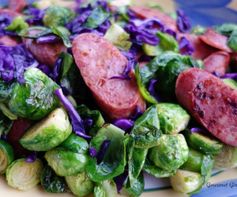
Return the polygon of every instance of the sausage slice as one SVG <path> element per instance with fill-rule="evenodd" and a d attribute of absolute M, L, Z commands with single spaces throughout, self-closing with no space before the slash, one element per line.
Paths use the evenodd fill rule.
<path fill-rule="evenodd" d="M 204 34 L 200 36 L 201 40 L 207 44 L 208 45 L 217 49 L 231 53 L 229 52 L 233 51 L 228 47 L 227 42 L 228 38 L 227 37 L 216 32 L 212 29 L 208 28 Z"/>
<path fill-rule="evenodd" d="M 18 45 L 18 41 L 14 38 L 6 35 L 7 36 L 0 36 L 0 45 L 9 46 L 14 46 Z"/>
<path fill-rule="evenodd" d="M 21 12 L 27 5 L 27 4 L 26 0 L 9 0 L 9 9 L 10 9 L 17 12 Z"/>
<path fill-rule="evenodd" d="M 139 18 L 143 19 L 152 18 L 156 18 L 160 20 L 164 25 L 175 31 L 177 31 L 176 21 L 173 19 L 168 15 L 157 9 L 153 9 L 140 6 L 131 6 L 130 8 Z"/>
<path fill-rule="evenodd" d="M 220 76 L 224 75 L 226 72 L 230 63 L 230 54 L 226 52 L 222 51 L 219 51 L 212 54 L 205 59 L 204 60 L 204 64 L 205 70 L 211 73 L 214 73 Z"/>
<path fill-rule="evenodd" d="M 203 125 L 207 130 L 220 140 L 225 143 L 233 146 L 237 146 L 237 91 L 224 84 L 221 79 L 218 78 L 204 70 L 196 68 L 190 68 L 179 75 L 176 84 L 176 94 L 177 98 L 181 105 L 183 105 L 197 121 Z"/>
<path fill-rule="evenodd" d="M 139 93 L 134 77 L 130 80 L 125 80 L 113 78 L 114 76 L 118 76 L 122 74 L 124 70 L 128 63 L 127 58 L 121 54 L 119 50 L 108 41 L 107 40 L 92 33 L 86 33 L 78 35 L 74 40 L 72 50 L 77 65 L 86 84 L 92 92 L 101 109 L 112 119 L 121 118 L 126 118 L 132 115 L 137 106 L 143 111 L 145 110 L 145 103 Z"/>

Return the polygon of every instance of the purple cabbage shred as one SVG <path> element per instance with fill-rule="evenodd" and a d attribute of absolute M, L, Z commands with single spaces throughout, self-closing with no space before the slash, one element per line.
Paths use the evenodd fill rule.
<path fill-rule="evenodd" d="M 118 119 L 114 121 L 113 124 L 118 127 L 127 132 L 129 132 L 132 128 L 134 125 L 134 121 L 129 119 Z"/>
<path fill-rule="evenodd" d="M 191 29 L 191 24 L 188 17 L 185 15 L 184 11 L 180 10 L 177 10 L 177 21 L 176 21 L 178 29 L 180 32 L 185 33 L 189 32 Z"/>
<path fill-rule="evenodd" d="M 104 140 L 100 147 L 100 149 L 97 154 L 96 156 L 97 160 L 98 165 L 100 163 L 101 163 L 104 158 L 105 155 L 110 145 L 111 141 L 109 140 Z"/>
<path fill-rule="evenodd" d="M 182 37 L 179 42 L 179 50 L 181 54 L 186 55 L 192 55 L 193 51 L 194 53 L 194 48 L 187 38 L 183 37 Z"/>
<path fill-rule="evenodd" d="M 125 27 L 125 30 L 130 34 L 132 41 L 140 45 L 141 45 L 144 43 L 155 46 L 159 44 L 159 39 L 156 34 L 158 30 L 159 31 L 163 31 L 164 29 L 164 25 L 157 19 L 153 18 L 151 19 L 141 20 L 137 19 L 131 20 L 130 21 Z"/>
<path fill-rule="evenodd" d="M 0 36 L 7 35 L 8 35 L 8 33 L 5 29 L 6 27 L 10 25 L 12 21 L 12 17 L 8 16 L 10 15 L 4 14 L 0 14 Z"/>
<path fill-rule="evenodd" d="M 36 152 L 32 152 L 31 154 L 27 156 L 26 161 L 28 163 L 32 163 L 37 159 L 37 155 Z"/>
<path fill-rule="evenodd" d="M 26 20 L 26 22 L 30 24 L 31 25 L 43 25 L 43 19 L 45 12 L 46 11 L 30 6 L 25 12 L 25 14 L 29 17 Z"/>
<path fill-rule="evenodd" d="M 158 80 L 154 79 L 151 79 L 149 83 L 148 90 L 151 95 L 158 101 L 161 101 L 161 99 L 158 94 L 156 90 L 156 85 L 157 87 Z"/>
<path fill-rule="evenodd" d="M 221 78 L 226 79 L 230 78 L 229 79 L 237 80 L 237 73 L 227 73 L 222 76 L 221 77 Z"/>
<path fill-rule="evenodd" d="M 97 155 L 97 151 L 94 147 L 90 147 L 89 150 L 89 155 L 93 158 L 95 158 Z"/>
<path fill-rule="evenodd" d="M 4 81 L 8 83 L 11 82 L 16 79 L 19 83 L 24 83 L 24 73 L 27 67 L 36 67 L 39 65 L 37 61 L 33 58 L 32 54 L 30 54 L 24 46 L 25 45 L 18 45 L 13 47 L 4 46 L 0 46 L 0 78 L 4 80 Z"/>
<path fill-rule="evenodd" d="M 128 170 L 126 169 L 122 174 L 114 178 L 115 183 L 117 188 L 117 192 L 120 193 L 126 180 L 128 177 Z"/>
<path fill-rule="evenodd" d="M 92 138 L 85 133 L 85 129 L 83 123 L 83 121 L 78 113 L 72 104 L 69 100 L 64 94 L 62 90 L 63 89 L 57 89 L 56 91 L 55 89 L 55 94 L 61 102 L 67 111 L 69 115 L 73 129 L 74 132 L 79 136 L 86 139 L 89 139 Z"/>
<path fill-rule="evenodd" d="M 171 29 L 166 29 L 165 28 L 164 33 L 166 33 L 172 36 L 176 39 L 177 39 L 177 33 Z"/>
<path fill-rule="evenodd" d="M 56 43 L 60 41 L 61 39 L 57 36 L 52 34 L 48 34 L 50 35 L 43 36 L 36 39 L 36 43 L 39 44 L 46 44 L 51 43 L 49 44 L 53 43 Z"/>

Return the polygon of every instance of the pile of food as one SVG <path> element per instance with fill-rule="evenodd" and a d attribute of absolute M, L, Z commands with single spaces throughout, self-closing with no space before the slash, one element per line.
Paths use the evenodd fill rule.
<path fill-rule="evenodd" d="M 198 193 L 209 179 L 214 168 L 221 169 L 233 168 L 237 166 L 237 72 L 237 24 L 227 24 L 208 28 L 200 27 L 192 27 L 187 16 L 180 10 L 170 16 L 157 7 L 141 7 L 133 5 L 121 4 L 121 1 L 80 1 L 70 2 L 41 0 L 28 5 L 24 0 L 9 0 L 9 7 L 0 9 L 0 173 L 4 175 L 9 186 L 21 190 L 28 190 L 40 183 L 44 191 L 56 193 L 71 192 L 76 196 L 86 196 L 93 192 L 95 197 L 113 197 L 118 193 L 129 196 L 140 196 L 144 190 L 144 172 L 158 178 L 169 178 L 174 190 L 188 194 Z"/>

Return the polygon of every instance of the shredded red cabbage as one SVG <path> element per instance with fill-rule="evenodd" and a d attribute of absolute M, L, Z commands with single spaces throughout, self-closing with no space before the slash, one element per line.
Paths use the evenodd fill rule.
<path fill-rule="evenodd" d="M 194 53 L 194 48 L 191 43 L 190 43 L 188 39 L 185 38 L 187 37 L 181 37 L 180 41 L 179 42 L 179 49 L 181 54 L 186 55 L 192 55 L 193 51 Z"/>
<path fill-rule="evenodd" d="M 63 93 L 62 89 L 57 89 L 56 91 L 55 89 L 55 94 L 59 99 L 67 111 L 69 115 L 73 129 L 73 130 L 77 135 L 86 139 L 89 139 L 92 138 L 85 133 L 85 129 L 83 123 L 83 121 L 78 113 L 72 104 L 69 100 Z"/>
<path fill-rule="evenodd" d="M 115 183 L 117 188 L 117 192 L 120 193 L 122 189 L 124 184 L 128 177 L 128 171 L 129 170 L 125 169 L 124 173 L 114 178 Z"/>
<path fill-rule="evenodd" d="M 12 21 L 12 17 L 6 14 L 0 14 L 0 36 L 6 35 L 7 34 L 7 30 L 6 32 L 5 28 L 10 25 Z"/>
<path fill-rule="evenodd" d="M 191 29 L 191 24 L 189 18 L 185 15 L 184 11 L 180 10 L 177 10 L 177 21 L 176 21 L 178 29 L 180 32 L 185 33 L 189 32 Z"/>
<path fill-rule="evenodd" d="M 95 158 L 97 154 L 97 150 L 93 147 L 90 147 L 89 150 L 89 155 L 93 158 Z"/>
<path fill-rule="evenodd" d="M 113 124 L 118 127 L 127 132 L 129 132 L 132 128 L 134 125 L 134 121 L 133 121 L 129 119 L 118 119 L 114 121 Z"/>
<path fill-rule="evenodd" d="M 26 68 L 34 66 L 38 66 L 38 63 L 33 57 L 27 50 L 24 45 L 19 45 L 12 47 L 6 46 L 2 46 L 1 44 L 0 49 L 0 78 L 4 80 L 6 82 L 11 82 L 16 79 L 19 83 L 24 83 L 24 73 Z"/>
<path fill-rule="evenodd" d="M 25 161 L 28 163 L 32 163 L 37 159 L 37 155 L 36 152 L 33 152 L 29 155 L 28 155 Z"/>
<path fill-rule="evenodd" d="M 220 77 L 224 79 L 227 78 L 237 80 L 237 73 L 227 73 L 224 75 Z"/>
<path fill-rule="evenodd" d="M 132 41 L 140 45 L 141 45 L 144 43 L 150 44 L 155 46 L 159 44 L 159 39 L 156 34 L 158 30 L 162 31 L 164 30 L 164 26 L 158 19 L 152 18 L 153 19 L 148 19 L 144 20 L 134 19 L 130 20 L 128 24 L 125 26 L 125 30 L 130 34 Z"/>
<path fill-rule="evenodd" d="M 158 94 L 156 89 L 157 83 L 158 85 L 158 80 L 156 79 L 151 79 L 149 83 L 148 90 L 151 95 L 155 98 L 156 98 L 157 101 L 161 101 L 161 99 Z"/>
<path fill-rule="evenodd" d="M 26 20 L 26 22 L 30 24 L 31 25 L 43 25 L 43 19 L 45 12 L 45 10 L 43 10 L 30 6 L 29 6 L 27 10 L 24 13 L 28 16 Z"/>
<path fill-rule="evenodd" d="M 37 38 L 36 41 L 37 44 L 42 44 L 55 43 L 59 42 L 61 39 L 57 36 L 52 34 L 48 34 L 50 35 L 47 35 Z"/>
<path fill-rule="evenodd" d="M 138 105 L 135 109 L 135 110 L 132 116 L 130 117 L 132 121 L 133 120 L 134 121 L 138 118 L 143 114 L 143 112 Z"/>
<path fill-rule="evenodd" d="M 110 140 L 104 140 L 100 147 L 100 149 L 97 154 L 96 156 L 97 160 L 97 164 L 100 164 L 103 160 L 107 150 L 108 150 L 109 147 L 111 142 Z"/>
<path fill-rule="evenodd" d="M 172 36 L 177 40 L 177 33 L 171 29 L 166 29 L 165 28 L 164 33 L 166 33 Z"/>

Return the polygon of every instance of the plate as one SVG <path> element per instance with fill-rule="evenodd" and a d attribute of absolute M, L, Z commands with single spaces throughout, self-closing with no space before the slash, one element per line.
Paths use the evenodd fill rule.
<path fill-rule="evenodd" d="M 176 8 L 180 8 L 184 10 L 192 22 L 192 24 L 200 24 L 206 26 L 216 25 L 221 24 L 227 22 L 237 22 L 237 0 L 194 0 L 190 1 L 184 0 L 152 0 L 148 1 L 144 0 L 139 0 L 137 4 L 151 4 L 154 2 L 159 2 L 160 6 L 166 11 L 169 12 L 175 11 Z M 237 169 L 233 169 L 226 171 L 217 171 L 213 172 L 211 179 L 206 184 L 200 193 L 192 196 L 194 197 L 204 197 L 208 196 L 221 197 L 237 197 Z M 156 179 L 148 175 L 145 175 L 146 179 L 145 186 L 145 191 L 142 195 L 142 197 L 152 197 L 156 196 L 169 197 L 183 197 L 188 196 L 174 191 L 170 188 L 169 179 Z M 0 177 L 0 196 L 11 197 L 72 197 L 72 194 L 51 194 L 44 192 L 39 186 L 31 190 L 26 192 L 18 191 L 7 186 L 6 182 L 4 177 Z M 0 5 L 6 3 L 8 0 L 0 0 Z"/>

